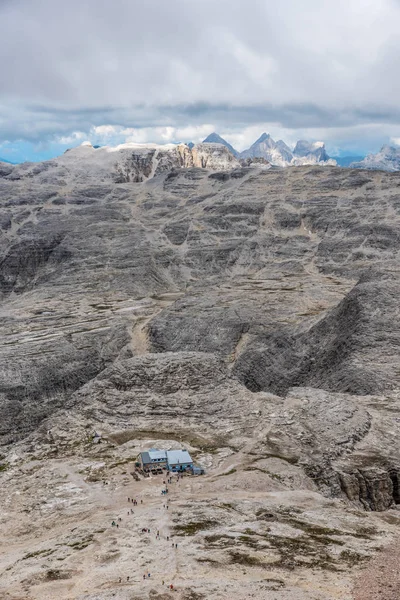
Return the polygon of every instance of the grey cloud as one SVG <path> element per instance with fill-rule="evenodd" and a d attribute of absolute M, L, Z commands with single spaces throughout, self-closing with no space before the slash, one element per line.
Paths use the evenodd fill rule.
<path fill-rule="evenodd" d="M 285 129 L 330 129 L 372 124 L 386 124 L 400 125 L 400 109 L 382 109 L 374 108 L 370 110 L 359 108 L 350 109 L 343 111 L 321 107 L 313 104 L 283 104 L 279 106 L 256 105 L 236 106 L 225 104 L 213 104 L 198 103 L 187 105 L 161 106 L 155 107 L 140 105 L 129 108 L 102 107 L 94 108 L 88 107 L 80 109 L 54 108 L 50 109 L 43 105 L 20 109 L 15 118 L 0 120 L 0 136 L 10 140 L 23 138 L 36 143 L 45 137 L 62 135 L 74 131 L 88 131 L 90 127 L 106 124 L 138 128 L 144 128 L 166 126 L 178 127 L 188 123 L 193 125 L 211 123 L 220 128 L 242 128 L 259 123 L 273 123 Z"/>
<path fill-rule="evenodd" d="M 400 124 L 400 81 L 396 76 L 400 61 L 400 40 L 397 34 L 400 23 L 400 4 L 391 0 L 365 4 L 365 0 L 338 0 L 334 3 L 322 3 L 315 0 L 288 0 L 284 3 L 268 0 L 204 0 L 200 3 L 183 0 L 150 0 L 71 0 L 64 2 L 57 0 L 1 0 L 0 5 L 0 52 L 2 59 L 0 86 L 0 138 L 37 140 L 106 123 L 136 127 L 173 126 L 211 122 L 217 126 L 244 127 L 257 123 L 275 123 L 284 128 L 341 128 L 373 123 Z"/>

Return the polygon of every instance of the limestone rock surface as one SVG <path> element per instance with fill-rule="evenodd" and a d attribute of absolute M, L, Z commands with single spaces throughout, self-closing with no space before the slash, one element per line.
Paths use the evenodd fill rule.
<path fill-rule="evenodd" d="M 399 324 L 400 176 L 396 173 L 314 166 L 281 169 L 238 162 L 222 145 L 202 144 L 194 147 L 95 149 L 85 145 L 50 162 L 0 167 L 0 373 L 1 507 L 6 551 L 0 561 L 7 591 L 14 598 L 106 598 L 121 591 L 128 598 L 156 598 L 164 593 L 160 581 L 172 572 L 178 584 L 177 598 L 273 598 L 279 593 L 282 600 L 327 600 L 349 598 L 353 571 L 398 533 L 400 450 L 400 343 Z M 153 447 L 187 447 L 206 470 L 204 478 L 185 478 L 173 494 L 171 513 L 161 504 L 160 481 L 137 476 L 134 465 L 140 449 Z M 179 538 L 178 548 L 160 544 L 140 531 L 144 519 L 151 529 Z M 142 572 L 152 559 L 158 583 L 143 589 Z M 144 500 L 143 512 L 127 513 L 126 498 L 133 493 Z M 118 532 L 110 524 L 119 515 L 127 520 Z M 115 575 L 115 564 L 124 571 L 124 589 Z M 140 580 L 125 580 L 131 567 Z M 93 432 L 101 432 L 101 443 L 93 444 Z M 191 572 L 190 586 L 184 574 Z"/>

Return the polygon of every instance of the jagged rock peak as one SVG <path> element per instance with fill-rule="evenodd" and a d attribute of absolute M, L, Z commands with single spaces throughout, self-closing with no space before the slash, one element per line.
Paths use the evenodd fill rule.
<path fill-rule="evenodd" d="M 251 147 L 240 154 L 241 159 L 261 157 L 269 161 L 272 165 L 284 167 L 289 166 L 298 166 L 310 164 L 336 165 L 336 161 L 330 159 L 326 152 L 324 142 L 309 142 L 302 140 L 298 141 L 293 152 L 283 140 L 275 141 L 270 135 L 264 132 Z"/>
<path fill-rule="evenodd" d="M 289 148 L 281 141 L 276 143 L 270 135 L 264 132 L 251 147 L 240 154 L 240 158 L 244 159 L 251 158 L 263 158 L 275 166 L 288 166 L 291 162 L 293 156 Z"/>
<path fill-rule="evenodd" d="M 216 143 L 224 145 L 230 151 L 233 156 L 237 157 L 239 154 L 237 150 L 216 132 L 214 132 L 209 135 L 203 140 L 203 143 Z"/>
<path fill-rule="evenodd" d="M 313 157 L 317 158 L 319 162 L 329 160 L 329 156 L 326 152 L 324 143 L 319 141 L 315 142 L 309 142 L 305 140 L 299 140 L 296 145 L 293 151 L 293 155 L 299 157 Z"/>
<path fill-rule="evenodd" d="M 266 132 L 263 132 L 259 138 L 254 142 L 255 144 L 262 143 L 267 140 L 272 138 L 271 137 L 269 133 L 268 135 Z"/>

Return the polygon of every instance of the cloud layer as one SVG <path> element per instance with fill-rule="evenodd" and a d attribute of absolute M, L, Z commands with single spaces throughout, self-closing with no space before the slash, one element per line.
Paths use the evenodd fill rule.
<path fill-rule="evenodd" d="M 239 144 L 247 144 L 246 130 L 266 128 L 289 139 L 324 134 L 331 147 L 353 145 L 371 150 L 373 145 L 400 136 L 400 80 L 397 76 L 400 64 L 400 3 L 396 0 L 337 0 L 333 3 L 310 0 L 278 2 L 271 0 L 204 0 L 197 2 L 190 0 L 112 0 L 70 0 L 62 3 L 55 0 L 0 0 L 0 54 L 2 58 L 0 85 L 0 142 L 25 140 L 33 144 L 54 143 L 73 136 L 73 132 L 93 133 L 93 128 L 108 125 L 129 129 L 134 137 L 144 138 L 153 131 L 154 135 L 172 141 L 201 137 L 209 126 L 229 136 Z"/>

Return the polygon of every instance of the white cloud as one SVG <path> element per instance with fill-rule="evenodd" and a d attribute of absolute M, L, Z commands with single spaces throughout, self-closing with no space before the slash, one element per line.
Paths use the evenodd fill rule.
<path fill-rule="evenodd" d="M 120 129 L 118 126 L 108 125 L 101 125 L 99 126 L 94 126 L 91 131 L 94 135 L 106 138 L 109 137 L 117 135 L 120 131 Z"/>
<path fill-rule="evenodd" d="M 71 135 L 58 137 L 57 139 L 58 143 L 63 144 L 75 144 L 80 141 L 87 137 L 85 133 L 80 131 L 75 131 L 70 134 Z"/>

